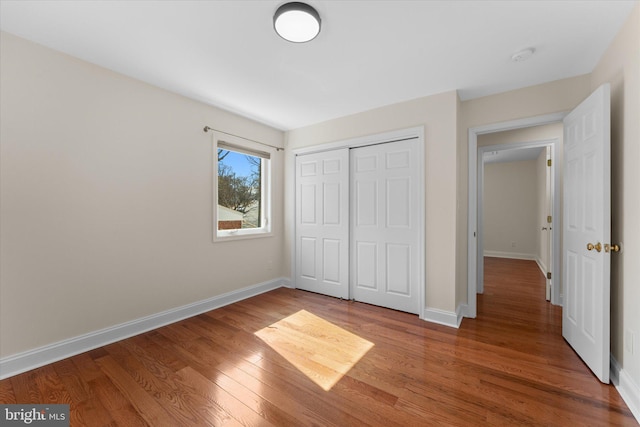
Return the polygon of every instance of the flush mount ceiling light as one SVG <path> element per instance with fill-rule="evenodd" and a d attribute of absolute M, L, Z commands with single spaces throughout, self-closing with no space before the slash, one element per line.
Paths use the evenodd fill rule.
<path fill-rule="evenodd" d="M 274 28 L 278 35 L 290 42 L 299 43 L 307 42 L 315 38 L 320 33 L 321 20 L 319 14 L 314 8 L 307 4 L 299 2 L 292 2 L 281 5 L 277 10 L 273 18 L 274 24 Z"/>

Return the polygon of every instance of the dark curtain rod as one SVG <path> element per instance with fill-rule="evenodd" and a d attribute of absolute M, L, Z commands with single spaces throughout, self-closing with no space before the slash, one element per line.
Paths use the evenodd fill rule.
<path fill-rule="evenodd" d="M 257 141 L 244 137 L 230 133 L 215 129 L 208 126 L 205 126 L 203 130 L 206 133 L 210 131 L 213 131 L 240 138 L 259 144 L 273 148 L 277 150 L 278 151 L 282 151 L 285 149 L 280 147 L 279 147 L 268 144 L 258 141 Z"/>

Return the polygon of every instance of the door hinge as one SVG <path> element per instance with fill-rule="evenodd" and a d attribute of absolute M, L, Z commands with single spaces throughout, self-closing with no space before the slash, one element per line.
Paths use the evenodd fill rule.
<path fill-rule="evenodd" d="M 549 159 L 547 161 L 547 166 L 550 167 L 552 166 L 552 161 L 553 160 Z"/>
<path fill-rule="evenodd" d="M 550 279 L 552 278 L 552 274 L 551 272 L 547 272 L 547 279 L 551 280 Z"/>

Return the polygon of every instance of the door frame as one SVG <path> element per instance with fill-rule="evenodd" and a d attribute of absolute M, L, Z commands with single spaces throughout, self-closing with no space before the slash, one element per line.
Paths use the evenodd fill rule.
<path fill-rule="evenodd" d="M 293 229 L 290 236 L 291 248 L 291 264 L 292 276 L 291 287 L 296 288 L 295 278 L 297 277 L 296 267 L 295 210 L 297 203 L 295 190 L 296 186 L 295 163 L 295 158 L 300 155 L 308 154 L 344 148 L 357 148 L 372 145 L 396 142 L 411 139 L 417 139 L 416 154 L 419 160 L 418 168 L 419 172 L 418 193 L 422 199 L 418 201 L 419 211 L 418 216 L 419 220 L 418 229 L 422 237 L 419 241 L 419 259 L 423 261 L 419 266 L 419 318 L 425 319 L 426 295 L 425 250 L 425 177 L 424 169 L 425 155 L 424 125 L 376 134 L 298 148 L 291 151 L 292 155 L 289 167 L 292 178 L 290 186 L 293 196 L 293 204 L 292 208 L 294 214 Z M 349 284 L 349 294 L 351 299 L 351 284 Z"/>
<path fill-rule="evenodd" d="M 542 148 L 551 147 L 552 154 L 552 158 L 555 159 L 558 151 L 559 141 L 559 137 L 547 139 L 522 142 L 517 142 L 478 147 L 477 151 L 478 155 L 477 194 L 477 216 L 478 220 L 477 237 L 477 247 L 482 249 L 484 240 L 484 228 L 480 225 L 483 224 L 484 194 L 484 173 L 485 165 L 483 159 L 484 153 L 488 152 L 513 150 L 531 148 Z M 558 220 L 559 213 L 555 211 L 556 202 L 555 197 L 559 193 L 556 178 L 558 175 L 557 171 L 559 166 L 557 161 L 552 163 L 551 172 L 551 187 L 550 191 L 553 197 L 552 210 L 552 215 Z M 484 269 L 483 260 L 484 254 L 478 250 L 477 261 L 477 279 L 476 292 L 480 294 L 484 293 Z M 554 284 L 557 277 L 554 268 L 554 263 L 551 261 L 547 267 L 548 271 L 552 273 Z M 554 229 L 551 234 L 553 240 L 555 240 L 556 230 Z"/>
<path fill-rule="evenodd" d="M 545 193 L 546 198 L 545 203 L 545 213 L 547 214 L 551 213 L 553 216 L 554 198 L 554 187 L 552 186 L 555 175 L 552 168 L 546 168 L 545 187 L 546 188 Z M 547 252 L 547 257 L 543 261 L 547 263 L 547 271 L 551 271 L 553 267 L 553 240 L 547 235 L 545 252 Z M 551 290 L 552 280 L 547 277 L 545 285 L 545 299 L 551 303 Z M 548 146 L 546 150 L 546 158 L 547 162 L 552 161 L 553 150 Z M 549 224 L 545 221 L 550 232 L 553 230 L 552 224 Z M 562 233 L 562 230 L 556 230 L 556 232 Z M 548 233 L 552 236 L 554 233 Z M 542 272 L 546 275 L 545 271 Z"/>
<path fill-rule="evenodd" d="M 561 122 L 568 112 L 555 113 L 473 127 L 468 129 L 468 176 L 467 241 L 467 304 L 464 317 L 475 318 L 477 314 L 477 301 L 478 279 L 481 264 L 477 238 L 478 226 L 478 188 L 480 183 L 478 175 L 478 152 L 477 139 L 479 135 Z M 560 233 L 554 233 L 553 240 L 553 260 L 552 264 L 555 271 L 561 271 L 560 258 Z M 556 280 L 552 295 L 552 304 L 562 305 L 560 290 L 561 278 L 556 272 Z M 553 214 L 555 218 L 560 219 L 560 195 L 557 187 L 554 192 Z M 553 157 L 557 160 L 557 148 L 554 144 L 554 152 Z M 556 160 L 554 170 L 558 171 L 558 163 Z"/>

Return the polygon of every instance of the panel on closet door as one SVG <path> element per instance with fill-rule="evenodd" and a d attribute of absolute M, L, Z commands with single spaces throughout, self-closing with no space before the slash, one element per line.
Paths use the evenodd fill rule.
<path fill-rule="evenodd" d="M 332 182 L 323 184 L 323 199 L 322 203 L 323 207 L 323 225 L 339 225 L 343 215 L 342 210 L 344 208 L 341 204 L 341 183 Z"/>
<path fill-rule="evenodd" d="M 316 210 L 317 212 L 316 203 L 316 184 L 305 184 L 300 186 L 300 206 L 301 212 L 299 221 L 304 224 L 316 224 Z"/>
<path fill-rule="evenodd" d="M 404 177 L 391 178 L 386 181 L 387 193 L 387 227 L 410 227 L 411 194 L 410 189 L 411 185 L 409 177 L 403 176 Z"/>
<path fill-rule="evenodd" d="M 332 174 L 340 174 L 343 170 L 344 166 L 342 160 L 337 158 L 330 159 L 326 159 L 322 161 L 323 167 L 323 174 L 327 175 Z"/>
<path fill-rule="evenodd" d="M 299 241 L 300 249 L 300 270 L 299 274 L 303 277 L 311 279 L 316 279 L 316 246 L 317 238 L 303 237 Z"/>
<path fill-rule="evenodd" d="M 386 291 L 392 293 L 407 296 L 411 296 L 411 278 L 410 274 L 411 266 L 411 246 L 403 244 L 387 244 L 386 269 L 387 274 L 386 283 Z"/>
<path fill-rule="evenodd" d="M 340 246 L 341 244 L 340 240 L 334 239 L 323 239 L 323 256 L 324 260 L 323 265 L 323 280 L 334 283 L 340 283 L 340 273 L 345 266 L 342 265 L 343 261 L 340 257 L 341 250 Z"/>
<path fill-rule="evenodd" d="M 356 259 L 355 264 L 356 272 L 356 278 L 355 282 L 357 287 L 361 287 L 371 289 L 376 289 L 377 285 L 376 281 L 377 261 L 377 244 L 374 242 L 353 242 L 356 249 Z"/>
<path fill-rule="evenodd" d="M 355 173 L 371 172 L 375 172 L 377 170 L 378 158 L 377 154 L 367 155 L 359 154 L 356 159 L 355 164 Z"/>
<path fill-rule="evenodd" d="M 385 154 L 386 164 L 386 169 L 395 169 L 402 168 L 406 169 L 410 168 L 410 164 L 411 150 L 402 149 L 400 150 L 391 150 Z"/>
<path fill-rule="evenodd" d="M 300 164 L 299 169 L 299 173 L 301 177 L 308 177 L 317 175 L 318 161 L 316 160 L 312 160 L 310 161 L 305 161 L 301 163 Z"/>
<path fill-rule="evenodd" d="M 356 211 L 355 214 L 355 225 L 360 226 L 375 226 L 377 222 L 377 213 L 378 199 L 377 182 L 373 181 L 355 181 L 355 201 L 354 206 Z"/>

